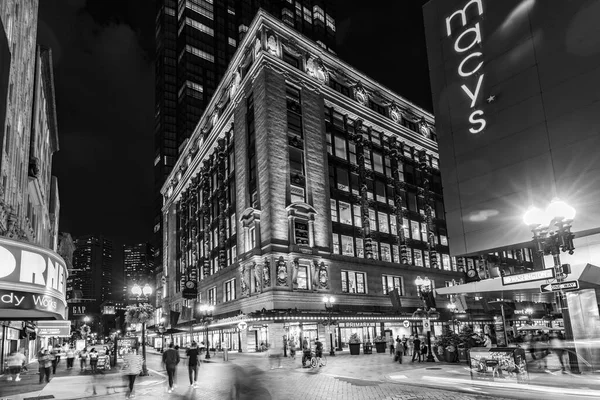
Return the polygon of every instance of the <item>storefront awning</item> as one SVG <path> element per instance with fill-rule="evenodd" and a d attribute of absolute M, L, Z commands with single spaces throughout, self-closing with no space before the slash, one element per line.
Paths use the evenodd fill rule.
<path fill-rule="evenodd" d="M 466 295 L 489 298 L 499 298 L 519 302 L 523 301 L 546 302 L 552 302 L 554 298 L 554 292 L 541 293 L 540 287 L 545 284 L 556 283 L 556 279 L 542 280 L 526 282 L 508 285 L 503 285 L 502 278 L 486 279 L 478 282 L 474 282 L 436 289 L 437 295 Z M 600 288 L 600 267 L 587 263 L 589 264 L 571 265 L 572 272 L 564 281 L 578 281 L 580 289 Z"/>

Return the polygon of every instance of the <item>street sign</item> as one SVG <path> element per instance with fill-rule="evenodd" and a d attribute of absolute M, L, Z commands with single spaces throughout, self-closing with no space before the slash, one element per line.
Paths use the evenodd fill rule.
<path fill-rule="evenodd" d="M 579 285 L 578 281 L 567 281 L 565 282 L 555 283 L 543 285 L 540 286 L 541 293 L 549 292 L 566 291 L 576 290 L 579 289 Z"/>
<path fill-rule="evenodd" d="M 502 285 L 510 285 L 535 281 L 541 280 L 554 279 L 555 277 L 555 273 L 554 268 L 547 268 L 549 269 L 544 269 L 521 274 L 513 275 L 508 275 L 502 276 Z"/>
<path fill-rule="evenodd" d="M 423 329 L 426 331 L 430 330 L 430 320 L 426 318 L 422 320 L 423 325 Z"/>

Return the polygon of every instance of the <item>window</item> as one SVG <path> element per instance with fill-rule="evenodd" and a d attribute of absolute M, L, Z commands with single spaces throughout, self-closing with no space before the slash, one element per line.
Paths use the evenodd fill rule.
<path fill-rule="evenodd" d="M 419 222 L 414 221 L 410 221 L 411 231 L 411 235 L 412 239 L 416 240 L 420 240 L 421 239 L 420 230 L 420 226 Z"/>
<path fill-rule="evenodd" d="M 232 279 L 224 283 L 224 301 L 226 302 L 234 300 L 236 298 L 235 291 L 235 279 Z"/>
<path fill-rule="evenodd" d="M 228 37 L 228 44 L 231 46 L 236 47 L 237 45 L 237 41 L 234 39 L 230 37 Z"/>
<path fill-rule="evenodd" d="M 249 248 L 246 250 L 248 251 L 253 249 L 256 245 L 256 234 L 255 227 L 253 226 L 248 229 L 249 241 Z"/>
<path fill-rule="evenodd" d="M 308 270 L 307 266 L 301 265 L 298 267 L 297 284 L 297 289 L 306 290 L 308 290 Z"/>
<path fill-rule="evenodd" d="M 361 272 L 349 271 L 345 271 L 341 271 L 342 291 L 344 293 L 357 293 L 366 294 L 366 284 L 365 286 L 366 278 L 366 274 Z"/>
<path fill-rule="evenodd" d="M 376 241 L 372 241 L 372 255 L 374 260 L 378 260 L 379 258 L 379 253 L 378 244 Z"/>
<path fill-rule="evenodd" d="M 375 190 L 376 200 L 383 203 L 386 203 L 386 192 L 385 194 L 386 187 L 384 183 L 384 182 L 378 180 L 376 181 L 375 182 Z"/>
<path fill-rule="evenodd" d="M 427 224 L 423 223 L 421 223 L 421 240 L 425 242 L 428 242 L 428 235 Z"/>
<path fill-rule="evenodd" d="M 294 56 L 285 51 L 283 51 L 283 61 L 294 67 L 298 69 L 300 68 L 300 61 Z"/>
<path fill-rule="evenodd" d="M 348 256 L 354 256 L 354 254 L 353 237 L 343 235 L 341 236 L 342 244 L 342 254 Z"/>
<path fill-rule="evenodd" d="M 362 258 L 364 258 L 364 252 L 363 239 L 359 238 L 356 238 L 356 256 Z"/>
<path fill-rule="evenodd" d="M 399 276 L 383 275 L 382 276 L 383 295 L 387 295 L 392 290 L 397 289 L 400 296 L 404 296 L 403 285 L 403 278 Z"/>
<path fill-rule="evenodd" d="M 444 271 L 445 270 L 450 271 L 451 269 L 450 256 L 447 254 L 441 254 L 442 262 Z"/>
<path fill-rule="evenodd" d="M 430 268 L 431 267 L 430 262 L 430 256 L 429 251 L 425 250 L 424 252 L 423 250 L 423 255 L 424 265 L 426 268 Z"/>
<path fill-rule="evenodd" d="M 376 231 L 377 229 L 376 214 L 375 210 L 371 209 L 369 209 L 369 216 L 370 224 L 370 228 L 372 231 Z"/>
<path fill-rule="evenodd" d="M 392 260 L 391 248 L 390 244 L 385 243 L 381 243 L 381 260 L 384 261 L 391 262 Z"/>
<path fill-rule="evenodd" d="M 308 246 L 309 244 L 309 237 L 308 222 L 301 220 L 294 220 L 294 231 L 296 244 Z"/>
<path fill-rule="evenodd" d="M 335 154 L 336 156 L 345 160 L 347 159 L 346 148 L 346 140 L 343 138 L 339 136 L 335 135 L 334 137 L 335 147 Z"/>
<path fill-rule="evenodd" d="M 332 137 L 331 133 L 327 132 L 326 134 L 327 150 L 328 154 L 333 154 L 332 141 Z"/>
<path fill-rule="evenodd" d="M 350 142 L 349 145 L 349 161 L 354 164 L 357 164 L 356 153 L 356 147 L 354 143 Z"/>
<path fill-rule="evenodd" d="M 186 51 L 187 52 L 204 59 L 210 62 L 214 63 L 214 56 L 211 54 L 194 47 L 190 45 L 186 45 L 185 49 Z"/>
<path fill-rule="evenodd" d="M 375 171 L 383 174 L 384 173 L 383 160 L 382 154 L 381 154 L 377 152 L 373 152 L 373 168 Z"/>
<path fill-rule="evenodd" d="M 216 287 L 215 287 L 208 289 L 207 293 L 208 295 L 208 303 L 211 305 L 216 305 L 216 299 L 217 291 Z"/>
<path fill-rule="evenodd" d="M 354 226 L 358 227 L 362 227 L 362 220 L 361 211 L 361 207 L 357 205 L 353 205 L 353 212 Z"/>
<path fill-rule="evenodd" d="M 379 231 L 383 233 L 389 233 L 388 216 L 388 214 L 382 212 L 378 212 L 379 226 Z"/>
<path fill-rule="evenodd" d="M 340 253 L 339 242 L 339 235 L 334 233 L 332 236 L 333 252 L 334 254 L 338 254 Z"/>
<path fill-rule="evenodd" d="M 398 263 L 400 263 L 399 247 L 398 245 L 394 245 L 392 246 L 393 254 L 393 262 Z"/>
<path fill-rule="evenodd" d="M 399 234 L 397 232 L 396 216 L 395 215 L 391 215 L 389 219 L 390 221 L 390 233 L 394 235 L 395 235 Z"/>
<path fill-rule="evenodd" d="M 440 234 L 440 244 L 446 246 L 448 246 L 448 243 L 447 236 Z"/>
<path fill-rule="evenodd" d="M 333 199 L 331 199 L 330 202 L 331 213 L 331 217 L 333 222 L 338 222 L 337 202 L 337 201 Z"/>
<path fill-rule="evenodd" d="M 414 265 L 422 267 L 423 265 L 423 260 L 422 251 L 418 249 L 413 249 L 414 257 Z"/>
<path fill-rule="evenodd" d="M 341 223 L 345 224 L 352 225 L 352 220 L 350 204 L 340 201 L 339 204 L 339 218 Z"/>
<path fill-rule="evenodd" d="M 347 170 L 346 170 L 342 168 L 336 168 L 337 178 L 337 188 L 341 190 L 348 191 L 349 191 L 349 185 L 348 174 Z"/>

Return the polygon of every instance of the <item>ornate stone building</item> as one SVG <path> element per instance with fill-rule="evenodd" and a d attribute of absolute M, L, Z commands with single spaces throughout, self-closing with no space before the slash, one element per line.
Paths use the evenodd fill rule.
<path fill-rule="evenodd" d="M 259 12 L 238 48 L 219 87 L 163 188 L 164 269 L 160 287 L 163 315 L 180 315 L 169 322 L 192 330 L 195 340 L 204 340 L 198 304 L 209 303 L 216 306 L 208 329 L 210 345 L 253 351 L 264 341 L 281 350 L 284 338 L 298 340 L 300 336 L 333 340 L 336 347 L 345 347 L 351 333 L 357 333 L 364 342 L 387 330 L 396 335 L 419 329 L 422 320 L 412 319 L 412 312 L 421 304 L 414 281 L 417 276 L 428 276 L 438 288 L 460 278 L 459 267 L 475 268 L 473 260 L 453 260 L 449 255 L 433 116 L 367 77 L 265 12 Z M 322 301 L 324 294 L 337 298 L 331 316 L 338 321 L 331 338 L 322 323 L 328 319 Z M 197 299 L 183 299 L 182 292 L 186 281 L 198 281 Z M 400 301 L 393 309 L 390 292 L 397 288 Z M 191 339 L 189 334 L 174 335 L 180 345 Z M 438 299 L 438 306 L 443 306 L 446 299 Z"/>

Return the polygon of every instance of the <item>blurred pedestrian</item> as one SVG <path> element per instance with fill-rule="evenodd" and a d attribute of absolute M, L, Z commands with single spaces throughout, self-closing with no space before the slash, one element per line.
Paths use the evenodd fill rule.
<path fill-rule="evenodd" d="M 88 354 L 85 348 L 84 349 L 80 351 L 79 355 L 80 363 L 80 368 L 82 372 L 86 369 L 87 365 Z"/>
<path fill-rule="evenodd" d="M 47 384 L 48 382 L 49 384 L 51 370 L 53 365 L 54 357 L 48 349 L 46 349 L 43 354 L 41 358 L 37 360 L 43 368 L 43 375 L 40 375 L 40 383 L 44 382 L 43 381 L 44 376 Z"/>
<path fill-rule="evenodd" d="M 53 357 L 52 364 L 52 373 L 55 374 L 56 374 L 56 369 L 59 363 L 60 359 L 60 352 L 59 354 L 60 349 L 58 348 L 54 349 L 53 349 L 51 353 Z"/>
<path fill-rule="evenodd" d="M 302 362 L 302 366 L 305 367 L 306 365 L 306 361 L 310 361 L 311 357 L 311 351 L 309 343 L 306 337 L 304 337 L 302 341 L 302 349 L 303 353 Z"/>
<path fill-rule="evenodd" d="M 563 373 L 566 372 L 565 363 L 564 365 L 563 357 L 565 353 L 564 341 L 564 337 L 561 332 L 553 333 L 550 339 L 549 346 L 556 355 L 557 356 L 561 366 L 561 370 Z"/>
<path fill-rule="evenodd" d="M 23 349 L 19 349 L 19 350 L 12 353 L 8 356 L 7 362 L 8 370 L 10 374 L 6 380 L 12 381 L 11 380 L 19 381 L 21 380 L 20 376 L 22 369 L 26 362 L 26 358 L 23 353 Z"/>
<path fill-rule="evenodd" d="M 408 345 L 408 340 L 404 334 L 403 334 L 401 339 L 402 349 L 403 355 L 405 356 L 407 355 Z"/>
<path fill-rule="evenodd" d="M 413 345 L 414 349 L 413 351 L 412 362 L 414 362 L 416 357 L 418 360 L 418 362 L 421 362 L 422 360 L 421 346 L 421 342 L 418 336 L 417 335 L 413 341 Z"/>
<path fill-rule="evenodd" d="M 198 366 L 200 360 L 198 347 L 197 346 L 197 342 L 193 341 L 190 349 L 187 350 L 186 354 L 188 358 L 188 371 L 189 375 L 190 387 L 197 388 L 197 384 Z M 192 379 L 192 372 L 193 374 L 193 382 Z"/>
<path fill-rule="evenodd" d="M 97 372 L 98 357 L 99 357 L 98 353 L 96 352 L 95 348 L 92 348 L 90 351 L 89 355 L 90 365 L 91 371 L 93 374 Z"/>
<path fill-rule="evenodd" d="M 39 371 L 39 383 L 40 385 L 43 381 L 43 380 L 45 373 L 44 367 L 43 358 L 45 352 L 45 348 L 42 347 L 38 353 L 37 354 L 38 365 Z"/>
<path fill-rule="evenodd" d="M 73 346 L 71 346 L 66 350 L 67 368 L 67 369 L 71 369 L 73 366 L 74 361 L 75 353 Z"/>
<path fill-rule="evenodd" d="M 296 349 L 295 338 L 292 337 L 289 341 L 289 343 L 290 357 L 295 360 L 296 353 Z"/>
<path fill-rule="evenodd" d="M 168 382 L 169 386 L 168 393 L 172 393 L 173 389 L 174 382 L 174 378 L 177 366 L 180 361 L 179 353 L 175 349 L 173 343 L 170 343 L 168 349 L 163 353 L 162 357 L 162 361 L 165 366 L 168 376 Z"/>
<path fill-rule="evenodd" d="M 124 361 L 122 371 L 124 375 L 128 377 L 128 391 L 125 398 L 134 398 L 135 394 L 133 390 L 134 388 L 134 384 L 136 377 L 142 372 L 143 359 L 141 355 L 137 354 L 135 350 L 132 350 L 123 356 Z"/>

